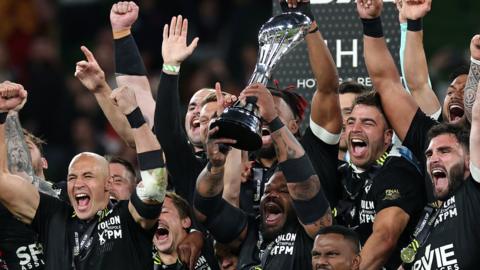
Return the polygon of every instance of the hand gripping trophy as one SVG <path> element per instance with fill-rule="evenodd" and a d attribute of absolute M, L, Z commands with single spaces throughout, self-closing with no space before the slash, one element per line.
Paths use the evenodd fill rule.
<path fill-rule="evenodd" d="M 258 38 L 259 44 L 259 50 L 256 67 L 250 79 L 248 84 L 259 83 L 266 85 L 270 79 L 272 72 L 282 57 L 292 50 L 295 46 L 302 42 L 312 23 L 311 19 L 301 13 L 295 12 L 286 12 L 271 18 L 261 27 Z M 232 106 L 225 109 L 220 117 L 211 123 L 210 129 L 219 126 L 219 130 L 214 136 L 234 139 L 238 142 L 232 146 L 241 150 L 254 151 L 262 147 L 261 132 L 261 120 L 259 116 L 255 97 L 248 97 L 244 102 L 238 101 Z"/>

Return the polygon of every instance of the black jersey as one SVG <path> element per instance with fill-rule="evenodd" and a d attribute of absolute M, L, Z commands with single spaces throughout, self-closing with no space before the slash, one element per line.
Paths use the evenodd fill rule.
<path fill-rule="evenodd" d="M 86 269 L 114 269 L 118 270 L 125 269 L 153 269 L 153 263 L 151 251 L 154 229 L 148 231 L 144 230 L 135 222 L 128 209 L 128 201 L 121 201 L 114 206 L 102 210 L 90 221 L 79 220 L 74 214 L 73 208 L 67 204 L 55 198 L 40 194 L 40 202 L 32 223 L 33 227 L 38 233 L 45 250 L 46 264 L 46 269 L 64 270 L 71 269 L 81 270 Z"/>
<path fill-rule="evenodd" d="M 2 253 L 3 264 L 10 270 L 16 270 L 33 269 L 37 270 L 44 269 L 45 261 L 42 245 L 37 240 L 37 234 L 33 231 L 31 227 L 21 222 L 17 219 L 0 203 L 0 249 Z M 0 265 L 0 269 L 3 269 Z"/>
<path fill-rule="evenodd" d="M 258 225 L 259 220 L 249 217 L 247 236 L 240 249 L 239 259 L 237 268 L 241 270 L 261 269 L 266 270 L 295 270 L 299 269 L 306 270 L 311 269 L 311 252 L 313 245 L 313 241 L 308 235 L 300 224 L 296 220 L 285 225 L 283 230 L 276 237 L 273 241 L 269 242 L 262 241 L 261 234 Z"/>
<path fill-rule="evenodd" d="M 429 236 L 426 241 L 418 250 L 414 262 L 410 265 L 411 269 L 419 270 L 470 269 L 478 269 L 480 265 L 480 185 L 471 176 L 466 179 L 464 184 L 457 189 L 453 196 L 444 201 L 435 220 L 434 224 Z"/>
<path fill-rule="evenodd" d="M 416 161 L 408 158 L 409 154 L 408 148 L 400 147 L 393 147 L 389 154 L 384 156 L 378 160 L 376 165 L 364 172 L 360 173 L 355 172 L 352 166 L 343 169 L 345 188 L 345 196 L 340 205 L 347 204 L 350 206 L 343 210 L 341 214 L 336 218 L 338 223 L 352 228 L 359 234 L 362 245 L 366 242 L 372 233 L 376 214 L 382 210 L 389 207 L 399 207 L 410 216 L 409 221 L 399 239 L 396 247 L 385 266 L 388 269 L 397 269 L 401 263 L 400 256 L 400 249 L 408 244 L 411 235 L 419 218 L 423 208 L 426 203 L 425 192 L 423 182 L 423 176 L 416 165 Z M 357 183 L 346 183 L 353 181 Z M 352 185 L 355 189 L 351 189 Z"/>

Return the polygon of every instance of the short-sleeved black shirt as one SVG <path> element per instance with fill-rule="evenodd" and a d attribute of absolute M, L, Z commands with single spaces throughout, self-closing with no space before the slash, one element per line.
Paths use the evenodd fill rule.
<path fill-rule="evenodd" d="M 416 255 L 415 261 L 410 265 L 411 269 L 419 270 L 422 269 L 440 270 L 449 269 L 478 269 L 480 265 L 480 185 L 471 176 L 466 179 L 464 184 L 457 189 L 453 196 L 446 200 L 438 211 L 440 211 L 436 219 L 430 234 L 425 244 L 420 247 Z"/>
<path fill-rule="evenodd" d="M 33 269 L 37 270 L 44 269 L 45 261 L 42 245 L 38 243 L 36 234 L 31 227 L 17 220 L 4 206 L 0 204 L 0 249 L 2 252 L 2 258 L 9 270 L 14 270 Z"/>
<path fill-rule="evenodd" d="M 415 165 L 403 157 L 399 156 L 388 156 L 384 163 L 373 176 L 373 178 L 365 177 L 364 182 L 356 200 L 354 200 L 353 205 L 348 214 L 350 219 L 338 219 L 339 223 L 353 228 L 359 234 L 362 245 L 366 242 L 372 233 L 376 214 L 382 210 L 389 207 L 399 207 L 410 216 L 409 221 L 399 239 L 396 247 L 385 266 L 388 269 L 397 269 L 401 263 L 400 256 L 400 250 L 409 243 L 411 235 L 413 231 L 424 206 L 426 204 L 425 191 L 423 183 L 423 176 Z M 353 168 L 349 166 L 350 173 L 354 174 Z M 346 225 L 345 220 L 351 220 Z"/>
<path fill-rule="evenodd" d="M 267 270 L 295 270 L 299 269 L 306 270 L 311 269 L 311 252 L 313 245 L 313 241 L 308 235 L 298 221 L 294 221 L 284 226 L 284 228 L 274 240 L 268 243 L 262 241 L 257 220 L 252 217 L 249 218 L 247 237 L 241 247 L 238 265 L 238 269 L 244 270 L 259 269 L 253 266 L 254 262 L 259 262 L 260 269 Z M 247 251 L 252 254 L 246 254 Z"/>
<path fill-rule="evenodd" d="M 45 250 L 46 264 L 46 269 L 64 270 L 71 269 L 81 270 L 86 269 L 126 269 L 153 269 L 153 263 L 151 252 L 154 229 L 148 231 L 144 230 L 135 222 L 128 209 L 128 201 L 120 201 L 111 208 L 101 211 L 103 215 L 98 215 L 88 222 L 79 220 L 74 214 L 73 208 L 65 203 L 55 198 L 40 194 L 40 202 L 35 216 L 32 223 L 33 228 L 38 233 Z M 92 238 L 87 237 L 86 245 L 90 248 L 80 250 L 82 254 L 76 257 L 76 267 L 71 266 L 74 259 L 73 253 L 77 255 L 85 232 Z"/>

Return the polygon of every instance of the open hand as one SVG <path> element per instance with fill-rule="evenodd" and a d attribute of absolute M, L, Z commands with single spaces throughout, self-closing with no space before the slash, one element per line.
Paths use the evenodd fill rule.
<path fill-rule="evenodd" d="M 188 20 L 186 19 L 182 19 L 182 15 L 176 17 L 172 17 L 171 23 L 164 26 L 162 48 L 162 56 L 165 64 L 173 65 L 178 66 L 188 57 L 192 54 L 196 47 L 198 43 L 198 36 L 187 46 Z"/>

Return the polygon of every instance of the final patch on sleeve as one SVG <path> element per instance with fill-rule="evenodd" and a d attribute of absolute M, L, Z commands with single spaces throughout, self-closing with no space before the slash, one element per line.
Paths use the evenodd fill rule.
<path fill-rule="evenodd" d="M 386 190 L 385 191 L 385 198 L 384 196 L 383 200 L 396 200 L 402 197 L 401 196 L 399 189 L 388 189 Z"/>

